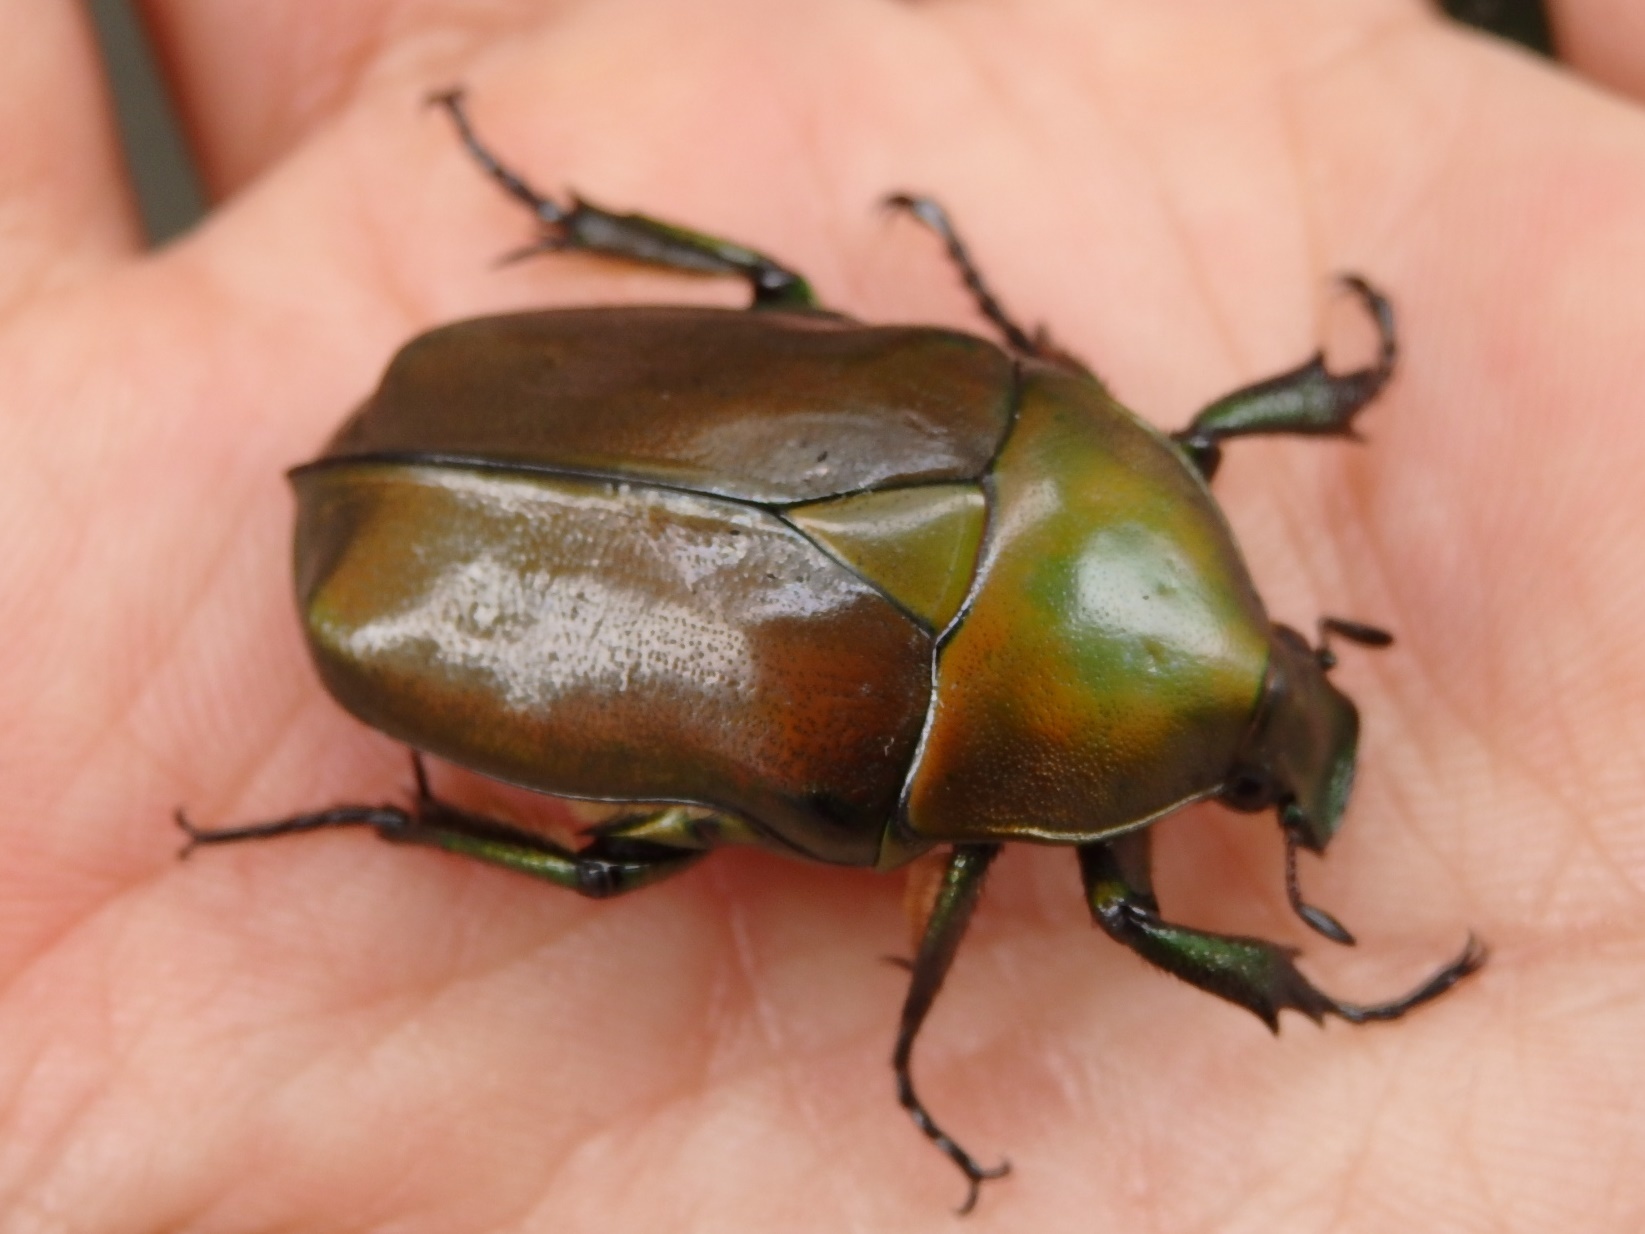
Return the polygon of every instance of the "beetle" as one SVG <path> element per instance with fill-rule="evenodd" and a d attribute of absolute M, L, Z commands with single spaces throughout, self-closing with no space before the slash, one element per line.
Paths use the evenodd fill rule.
<path fill-rule="evenodd" d="M 1353 936 L 1298 891 L 1297 850 L 1324 851 L 1341 824 L 1356 765 L 1358 711 L 1330 679 L 1333 637 L 1380 648 L 1392 637 L 1365 623 L 1325 617 L 1317 645 L 1268 617 L 1209 484 L 1228 438 L 1271 433 L 1345 437 L 1394 372 L 1397 347 L 1390 303 L 1361 277 L 1342 280 L 1378 326 L 1380 352 L 1367 368 L 1332 373 L 1322 357 L 1212 402 L 1183 431 L 1165 435 L 1120 405 L 1084 365 L 1006 314 L 936 201 L 902 193 L 887 201 L 933 230 L 1003 344 L 935 326 L 871 326 L 821 307 L 805 278 L 759 251 L 642 215 L 613 213 L 573 195 L 564 205 L 533 189 L 481 144 L 457 91 L 435 96 L 483 172 L 532 211 L 540 232 L 526 253 L 567 250 L 747 281 L 750 308 L 600 307 L 530 312 L 455 322 L 412 339 L 318 459 L 297 468 L 296 588 L 308 643 L 324 686 L 355 717 L 418 750 L 538 793 L 627 804 L 573 849 L 434 796 L 417 752 L 411 805 L 349 805 L 241 827 L 198 828 L 177 812 L 190 847 L 355 826 L 521 871 L 592 898 L 616 896 L 677 874 L 720 845 L 746 844 L 817 862 L 891 870 L 929 853 L 941 870 L 913 961 L 892 1059 L 900 1104 L 969 1182 L 962 1213 L 1009 1165 L 984 1166 L 933 1121 L 911 1082 L 911 1052 L 1004 842 L 1073 845 L 1095 923 L 1150 963 L 1277 1024 L 1282 1009 L 1358 1022 L 1396 1019 L 1476 971 L 1486 954 L 1476 940 L 1410 992 L 1382 1004 L 1347 1004 L 1312 985 L 1278 944 L 1186 928 L 1162 918 L 1150 880 L 1150 824 L 1195 801 L 1275 813 L 1284 833 L 1288 903 L 1316 932 L 1345 945 Z"/>

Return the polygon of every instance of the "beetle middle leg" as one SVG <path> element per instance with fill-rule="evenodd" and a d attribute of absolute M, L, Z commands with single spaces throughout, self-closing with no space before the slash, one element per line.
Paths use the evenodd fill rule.
<path fill-rule="evenodd" d="M 1317 1023 L 1330 1014 L 1354 1023 L 1395 1019 L 1440 995 L 1482 966 L 1484 950 L 1471 936 L 1461 954 L 1408 993 L 1383 1003 L 1357 1004 L 1337 1000 L 1311 984 L 1292 962 L 1296 950 L 1255 938 L 1217 934 L 1174 925 L 1161 919 L 1151 884 L 1148 828 L 1105 843 L 1081 845 L 1078 851 L 1088 905 L 1098 925 L 1154 965 L 1202 989 L 1252 1011 L 1276 1032 L 1280 1010 L 1296 1009 Z"/>
<path fill-rule="evenodd" d="M 430 790 L 420 758 L 413 756 L 417 792 L 411 809 L 395 806 L 345 806 L 258 824 L 212 829 L 195 827 L 179 810 L 175 818 L 188 837 L 184 856 L 200 845 L 229 843 L 354 826 L 371 827 L 385 840 L 435 847 L 536 877 L 591 898 L 610 898 L 657 882 L 683 870 L 703 855 L 707 845 L 688 848 L 623 834 L 597 834 L 591 843 L 575 851 L 496 819 L 466 811 L 437 798 Z M 667 835 L 680 808 L 668 806 L 656 813 Z M 642 819 L 625 820 L 629 829 L 643 832 Z"/>
<path fill-rule="evenodd" d="M 532 211 L 542 229 L 539 241 L 508 256 L 512 259 L 544 252 L 575 250 L 691 273 L 740 277 L 748 282 L 756 307 L 815 307 L 818 303 L 806 279 L 763 253 L 723 239 L 638 214 L 617 214 L 571 194 L 565 206 L 536 190 L 503 163 L 480 141 L 468 118 L 460 89 L 434 94 L 429 101 L 447 110 L 466 149 L 492 180 Z"/>
<path fill-rule="evenodd" d="M 1297 368 L 1234 391 L 1204 408 L 1185 429 L 1171 435 L 1208 481 L 1221 463 L 1221 441 L 1240 435 L 1285 434 L 1354 437 L 1354 417 L 1377 396 L 1392 376 L 1397 358 L 1397 339 L 1392 309 L 1386 298 L 1359 275 L 1342 275 L 1340 283 L 1357 297 L 1377 326 L 1380 340 L 1379 355 L 1371 365 L 1343 374 L 1330 373 L 1322 351 Z"/>
<path fill-rule="evenodd" d="M 914 1091 L 910 1070 L 913 1043 L 946 977 L 980 894 L 987 869 L 999 851 L 1000 844 L 957 845 L 950 854 L 913 963 L 910 983 L 902 1011 L 893 1059 L 899 1101 L 910 1114 L 918 1129 L 964 1173 L 969 1182 L 968 1196 L 958 1211 L 967 1214 L 976 1204 L 981 1183 L 1009 1173 L 1009 1162 L 985 1168 L 935 1123 Z"/>

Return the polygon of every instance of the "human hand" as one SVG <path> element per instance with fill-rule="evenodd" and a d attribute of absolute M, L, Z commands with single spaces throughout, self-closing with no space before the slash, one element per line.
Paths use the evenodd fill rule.
<path fill-rule="evenodd" d="M 494 270 L 489 258 L 530 237 L 524 219 L 469 167 L 423 94 L 461 81 L 487 139 L 540 182 L 750 241 L 810 275 L 826 303 L 870 320 L 936 320 L 982 330 L 931 237 L 872 208 L 899 187 L 939 195 L 1010 308 L 1089 360 L 1127 405 L 1173 429 L 1216 394 L 1294 364 L 1335 328 L 1330 275 L 1357 269 L 1388 290 L 1400 315 L 1402 370 L 1361 424 L 1369 443 L 1233 442 L 1216 486 L 1275 616 L 1305 629 L 1323 611 L 1392 626 L 1392 652 L 1346 651 L 1337 676 L 1365 714 L 1359 791 L 1328 863 L 1304 867 L 1308 895 L 1360 934 L 1357 954 L 1308 939 L 1284 908 L 1277 828 L 1206 807 L 1161 826 L 1164 910 L 1192 924 L 1309 943 L 1308 971 L 1349 998 L 1395 993 L 1477 930 L 1494 952 L 1481 978 L 1396 1027 L 1318 1029 L 1291 1016 L 1277 1042 L 1251 1016 L 1159 975 L 1091 929 L 1069 852 L 1017 849 L 1004 857 L 915 1061 L 924 1097 L 958 1139 L 1016 1173 L 987 1189 L 968 1229 L 1119 1230 L 1634 1229 L 1645 1195 L 1635 1178 L 1645 824 L 1641 737 L 1639 321 L 1645 320 L 1645 28 L 1603 42 L 1584 33 L 1603 5 L 1567 6 L 1577 63 L 1601 62 L 1616 95 L 1437 21 L 1415 3 L 880 3 L 780 9 L 753 1 L 225 6 L 170 0 L 149 6 L 219 209 L 183 243 L 142 256 L 75 5 L 0 6 L 9 158 L 0 193 L 4 616 L 5 865 L 0 866 L 0 1208 L 9 1230 L 951 1229 L 962 1182 L 895 1107 L 887 1063 L 903 977 L 874 958 L 904 945 L 897 880 L 723 851 L 672 883 L 602 906 L 452 858 L 343 835 L 176 859 L 173 807 L 224 823 L 405 794 L 405 754 L 330 703 L 310 672 L 289 596 L 290 498 L 279 471 L 312 455 L 405 337 L 438 321 L 506 308 L 612 300 L 739 299 L 743 292 L 563 257 Z M 466 801 L 529 816 L 542 805 L 447 768 L 439 781 Z"/>

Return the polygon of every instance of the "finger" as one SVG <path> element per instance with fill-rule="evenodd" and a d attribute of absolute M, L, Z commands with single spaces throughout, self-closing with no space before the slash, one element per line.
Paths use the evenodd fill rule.
<path fill-rule="evenodd" d="M 219 198 L 234 191 L 283 154 L 339 107 L 387 45 L 407 38 L 410 20 L 399 20 L 404 0 L 358 0 L 344 5 L 325 0 L 298 0 L 276 5 L 226 5 L 206 0 L 153 0 L 145 8 L 149 32 L 168 75 L 210 194 Z"/>
<path fill-rule="evenodd" d="M 1556 46 L 1561 58 L 1585 75 L 1634 99 L 1645 99 L 1645 8 L 1635 0 L 1556 0 L 1551 6 Z"/>
<path fill-rule="evenodd" d="M 141 243 L 116 135 L 108 109 L 96 45 L 86 15 L 74 0 L 0 0 L 0 129 L 5 135 L 5 157 L 0 160 L 0 312 L 31 292 L 135 251 Z"/>

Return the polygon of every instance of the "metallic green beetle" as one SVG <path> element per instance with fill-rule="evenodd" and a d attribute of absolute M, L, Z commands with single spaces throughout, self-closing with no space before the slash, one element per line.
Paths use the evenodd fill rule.
<path fill-rule="evenodd" d="M 1274 1028 L 1282 1008 L 1358 1021 L 1394 1018 L 1444 991 L 1483 962 L 1476 942 L 1415 990 L 1384 1005 L 1347 1005 L 1314 988 L 1277 944 L 1186 929 L 1161 919 L 1149 879 L 1149 823 L 1196 800 L 1277 812 L 1285 833 L 1289 900 L 1311 927 L 1340 943 L 1352 936 L 1297 892 L 1296 848 L 1322 851 L 1340 824 L 1353 777 L 1358 721 L 1353 703 L 1329 683 L 1328 633 L 1377 647 L 1391 640 L 1372 626 L 1326 618 L 1319 647 L 1268 618 L 1208 485 L 1224 438 L 1261 432 L 1350 436 L 1353 418 L 1390 377 L 1396 353 L 1390 307 L 1364 280 L 1346 279 L 1381 328 L 1382 354 L 1372 368 L 1332 375 L 1321 359 L 1217 401 L 1174 437 L 1159 433 L 1118 404 L 1085 368 L 1005 315 L 935 202 L 891 198 L 935 231 L 1009 349 L 944 328 L 868 326 L 819 308 L 801 276 L 742 246 L 574 199 L 565 208 L 534 191 L 480 145 L 455 94 L 440 96 L 469 151 L 541 224 L 537 250 L 577 249 L 678 270 L 746 278 L 753 311 L 666 307 L 546 311 L 460 322 L 413 339 L 319 460 L 297 469 L 296 587 L 314 659 L 329 691 L 358 718 L 412 746 L 513 784 L 560 796 L 637 803 L 574 851 L 436 799 L 418 763 L 413 806 L 351 806 L 246 827 L 186 830 L 197 844 L 355 825 L 492 862 L 600 898 L 677 874 L 715 846 L 738 842 L 827 863 L 891 869 L 933 849 L 947 856 L 915 959 L 893 1059 L 900 1099 L 920 1129 L 970 1180 L 963 1212 L 1006 1166 L 984 1167 L 936 1126 L 912 1090 L 911 1046 L 949 968 L 991 862 L 1005 840 L 1075 845 L 1095 921 L 1156 966 L 1254 1012 Z"/>

